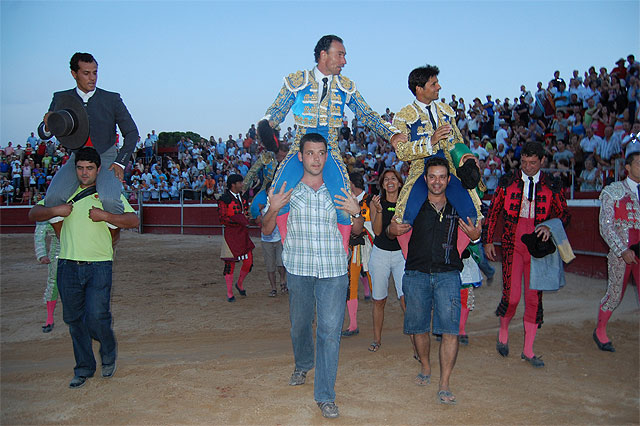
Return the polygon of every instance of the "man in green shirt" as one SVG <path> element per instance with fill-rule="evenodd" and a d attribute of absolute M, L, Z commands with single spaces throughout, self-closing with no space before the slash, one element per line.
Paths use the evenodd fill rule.
<path fill-rule="evenodd" d="M 121 228 L 132 228 L 138 225 L 138 215 L 121 195 L 125 208 L 123 214 L 114 214 L 104 211 L 96 190 L 96 181 L 101 163 L 100 156 L 94 148 L 86 147 L 75 152 L 75 164 L 77 177 L 80 185 L 66 204 L 46 208 L 42 203 L 31 209 L 29 216 L 30 220 L 43 221 L 59 215 L 64 218 L 60 232 L 60 250 L 57 275 L 58 286 L 63 305 L 63 319 L 68 325 L 73 344 L 75 360 L 74 376 L 69 385 L 72 389 L 82 387 L 88 378 L 94 375 L 96 367 L 92 346 L 92 338 L 100 341 L 100 353 L 102 364 L 102 377 L 111 378 L 116 371 L 116 343 L 112 327 L 112 318 L 110 308 L 112 277 L 113 241 L 107 222 Z"/>

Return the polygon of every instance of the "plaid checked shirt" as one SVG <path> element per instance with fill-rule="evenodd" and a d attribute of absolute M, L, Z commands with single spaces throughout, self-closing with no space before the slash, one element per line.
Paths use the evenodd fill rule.
<path fill-rule="evenodd" d="M 295 275 L 322 278 L 329 278 L 341 276 L 347 273 L 348 262 L 347 255 L 342 244 L 342 237 L 338 229 L 336 210 L 329 192 L 324 184 L 316 191 L 301 182 L 295 187 L 290 200 L 290 211 L 287 223 L 287 232 L 283 248 L 282 259 L 287 271 Z"/>

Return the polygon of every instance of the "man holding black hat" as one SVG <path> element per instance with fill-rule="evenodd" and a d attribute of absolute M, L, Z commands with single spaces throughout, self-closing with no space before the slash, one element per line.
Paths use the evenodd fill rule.
<path fill-rule="evenodd" d="M 524 276 L 524 287 L 525 309 L 523 322 L 525 334 L 524 348 L 521 357 L 535 367 L 544 367 L 544 362 L 533 353 L 533 345 L 537 329 L 543 324 L 542 292 L 530 289 L 530 274 L 531 256 L 526 245 L 522 240 L 522 236 L 533 232 L 538 224 L 552 218 L 559 218 L 566 228 L 570 217 L 561 182 L 540 171 L 544 154 L 543 146 L 536 142 L 527 142 L 522 149 L 521 158 L 521 170 L 506 175 L 501 178 L 492 199 L 487 219 L 487 225 L 482 239 L 486 242 L 485 251 L 489 260 L 496 261 L 496 251 L 493 243 L 500 214 L 504 219 L 504 230 L 502 234 L 502 252 L 503 292 L 501 301 L 495 313 L 500 317 L 500 329 L 496 347 L 499 354 L 505 358 L 509 353 L 508 340 L 508 328 L 517 308 L 522 292 L 522 281 Z M 535 233 L 545 241 L 551 237 L 550 228 L 541 225 Z"/>
<path fill-rule="evenodd" d="M 124 207 L 120 199 L 121 189 L 121 182 L 124 176 L 124 169 L 135 147 L 138 137 L 138 130 L 119 94 L 96 88 L 98 65 L 92 54 L 76 52 L 70 60 L 71 74 L 77 84 L 76 88 L 54 93 L 49 109 L 37 130 L 41 139 L 47 140 L 55 135 L 66 148 L 76 150 L 84 146 L 93 146 L 100 155 L 102 166 L 97 178 L 97 190 L 105 210 L 113 214 L 122 214 Z M 55 175 L 45 197 L 45 206 L 52 207 L 66 203 L 79 184 L 74 165 L 74 157 L 69 160 Z M 124 143 L 119 152 L 116 145 L 116 125 L 124 137 Z M 50 222 L 58 222 L 62 218 L 54 218 Z"/>

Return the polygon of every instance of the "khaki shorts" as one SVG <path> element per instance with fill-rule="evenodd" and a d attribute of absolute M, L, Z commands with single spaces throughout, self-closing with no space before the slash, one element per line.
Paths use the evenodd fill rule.
<path fill-rule="evenodd" d="M 282 241 L 273 242 L 269 242 L 261 241 L 266 268 L 267 272 L 276 272 L 276 266 L 281 267 L 283 266 L 282 259 Z"/>

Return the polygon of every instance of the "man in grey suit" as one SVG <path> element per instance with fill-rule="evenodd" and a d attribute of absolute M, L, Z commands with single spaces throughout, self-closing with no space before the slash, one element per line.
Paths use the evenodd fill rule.
<path fill-rule="evenodd" d="M 93 146 L 100 154 L 102 166 L 97 178 L 97 191 L 105 210 L 113 214 L 121 214 L 125 211 L 120 198 L 124 170 L 135 148 L 139 133 L 136 125 L 118 93 L 106 91 L 96 87 L 98 63 L 91 54 L 76 52 L 70 60 L 71 74 L 77 84 L 76 88 L 54 93 L 50 107 L 38 129 L 40 139 L 47 140 L 53 136 L 48 127 L 48 118 L 53 111 L 57 111 L 56 103 L 62 96 L 76 96 L 82 102 L 89 118 L 89 135 L 85 146 Z M 79 185 L 74 165 L 74 154 L 55 175 L 45 196 L 45 206 L 50 207 L 65 204 Z M 116 124 L 124 137 L 124 144 L 119 151 L 116 145 Z M 57 222 L 54 218 L 51 222 Z"/>

